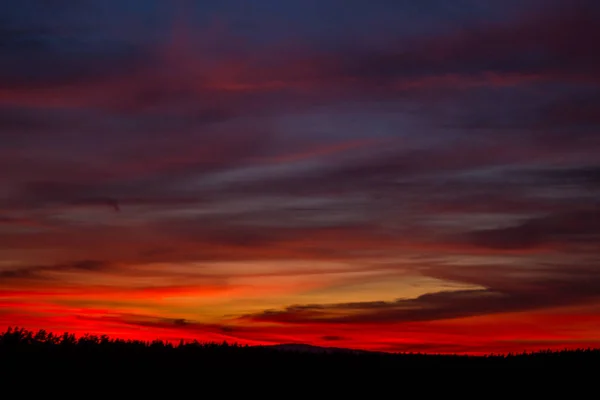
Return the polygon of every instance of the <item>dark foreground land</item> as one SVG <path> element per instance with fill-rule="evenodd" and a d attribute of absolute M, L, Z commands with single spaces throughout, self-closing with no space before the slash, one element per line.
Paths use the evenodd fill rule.
<path fill-rule="evenodd" d="M 310 382 L 344 380 L 346 387 L 372 379 L 389 380 L 389 376 L 401 380 L 403 385 L 409 384 L 408 375 L 432 378 L 434 372 L 470 378 L 473 383 L 477 376 L 497 376 L 498 372 L 524 370 L 532 378 L 530 370 L 534 369 L 541 373 L 553 370 L 571 372 L 578 370 L 596 374 L 600 369 L 600 349 L 590 349 L 505 355 L 475 356 L 377 353 L 337 349 L 337 350 L 298 346 L 241 346 L 224 343 L 204 343 L 172 344 L 159 341 L 149 342 L 120 340 L 102 336 L 87 335 L 79 337 L 69 334 L 56 335 L 43 331 L 33 332 L 22 329 L 10 329 L 0 334 L 0 384 L 17 384 L 26 389 L 42 378 L 51 378 L 56 382 L 62 379 L 76 385 L 92 385 L 99 389 L 112 385 L 122 388 L 126 385 L 147 389 L 153 385 L 166 382 L 174 387 L 192 384 L 211 385 L 227 377 L 228 383 L 219 383 L 221 390 L 234 388 L 240 377 L 261 376 L 262 384 L 274 388 L 282 375 L 300 389 L 305 388 Z"/>

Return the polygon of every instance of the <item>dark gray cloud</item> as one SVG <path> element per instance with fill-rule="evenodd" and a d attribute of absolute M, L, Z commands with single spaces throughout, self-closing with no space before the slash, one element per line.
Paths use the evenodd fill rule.
<path fill-rule="evenodd" d="M 337 341 L 343 340 L 347 339 L 341 336 L 331 335 L 326 335 L 321 337 L 321 339 L 325 341 Z"/>
<path fill-rule="evenodd" d="M 11 269 L 6 269 L 0 270 L 0 277 L 7 280 L 12 279 L 20 280 L 21 279 L 48 279 L 42 275 L 46 272 L 61 272 L 76 271 L 93 272 L 110 270 L 115 266 L 112 264 L 104 261 L 96 260 L 82 260 L 68 263 L 23 267 L 19 267 Z"/>
<path fill-rule="evenodd" d="M 393 79 L 450 74 L 468 75 L 494 72 L 512 74 L 539 74 L 559 78 L 566 75 L 575 74 L 570 79 L 590 79 L 598 84 L 597 66 L 600 62 L 600 58 L 588 46 L 600 37 L 600 30 L 595 21 L 600 12 L 597 3 L 592 1 L 575 1 L 551 5 L 510 23 L 482 23 L 465 27 L 457 32 L 425 39 L 418 38 L 410 45 L 395 52 L 375 52 L 365 56 L 361 62 L 354 59 L 345 66 L 345 71 L 348 75 L 362 77 L 375 82 L 386 83 Z"/>
<path fill-rule="evenodd" d="M 488 279 L 485 275 L 487 270 L 492 267 L 482 268 L 472 277 L 473 283 L 488 283 L 489 289 L 438 292 L 422 295 L 414 299 L 401 299 L 391 302 L 378 301 L 350 303 L 294 305 L 281 310 L 271 310 L 241 317 L 252 321 L 306 324 L 311 323 L 334 324 L 356 324 L 365 323 L 382 324 L 440 320 L 492 314 L 535 310 L 584 303 L 597 300 L 600 295 L 600 276 L 596 265 L 575 271 L 569 271 L 563 267 L 535 271 L 534 277 L 523 280 L 507 278 L 508 274 L 496 275 L 500 280 Z M 443 267 L 442 272 L 435 276 L 444 276 Z M 453 268 L 446 267 L 450 272 Z"/>
<path fill-rule="evenodd" d="M 477 246 L 492 248 L 509 249 L 524 249 L 542 246 L 568 246 L 572 244 L 591 243 L 596 243 L 600 237 L 600 207 L 596 206 L 590 209 L 567 211 L 542 217 L 529 219 L 520 224 L 503 228 L 499 228 L 475 231 L 466 234 L 470 241 Z"/>

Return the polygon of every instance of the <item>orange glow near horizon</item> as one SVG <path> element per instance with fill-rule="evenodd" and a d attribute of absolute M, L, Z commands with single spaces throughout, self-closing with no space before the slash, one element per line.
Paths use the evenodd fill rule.
<path fill-rule="evenodd" d="M 140 265 L 118 271 L 119 276 L 110 277 L 110 268 L 103 272 L 105 281 L 117 284 L 128 274 L 136 274 L 155 286 L 137 287 L 66 285 L 52 287 L 41 283 L 38 287 L 4 287 L 0 292 L 0 326 L 22 327 L 32 330 L 43 329 L 57 333 L 108 335 L 117 338 L 146 340 L 223 342 L 256 345 L 298 343 L 391 352 L 412 352 L 478 354 L 518 352 L 552 349 L 597 347 L 600 317 L 598 307 L 586 306 L 561 307 L 535 311 L 510 313 L 495 312 L 481 316 L 420 319 L 419 315 L 390 317 L 399 321 L 327 320 L 333 316 L 369 315 L 369 304 L 392 304 L 396 301 L 416 301 L 408 307 L 421 307 L 426 314 L 431 304 L 417 302 L 433 293 L 457 293 L 486 290 L 482 287 L 420 276 L 390 268 L 387 263 L 367 269 L 338 262 L 319 262 L 308 268 L 301 262 L 287 263 L 288 270 L 282 276 L 276 262 L 259 264 L 251 270 L 252 263 L 206 263 L 201 278 L 191 273 L 197 264 L 172 265 L 170 276 L 160 286 L 151 276 L 165 269 L 160 264 Z M 337 310 L 333 308 L 325 315 L 320 305 L 315 311 L 327 318 L 312 314 L 307 316 L 302 308 L 284 318 L 272 318 L 273 314 L 266 313 L 264 321 L 260 316 L 263 309 L 276 314 L 282 305 L 323 303 L 328 298 L 349 304 Z M 178 273 L 187 276 L 188 285 L 166 285 Z M 193 283 L 196 279 L 215 283 L 199 285 Z M 99 281 L 90 276 L 90 283 Z M 415 267 L 407 264 L 408 271 Z M 226 282 L 217 278 L 226 277 Z"/>
<path fill-rule="evenodd" d="M 283 343 L 298 343 L 389 352 L 414 352 L 444 354 L 468 354 L 473 355 L 518 353 L 545 350 L 556 350 L 586 348 L 599 348 L 598 327 L 600 316 L 593 314 L 571 315 L 565 317 L 560 311 L 556 313 L 508 314 L 491 317 L 475 317 L 435 322 L 421 322 L 402 324 L 372 325 L 349 324 L 329 326 L 321 324 L 254 326 L 229 327 L 225 329 L 214 325 L 200 325 L 178 326 L 168 322 L 155 321 L 147 317 L 127 315 L 116 316 L 109 310 L 52 308 L 39 304 L 34 308 L 47 312 L 46 317 L 36 316 L 33 307 L 24 308 L 30 312 L 0 313 L 0 324 L 32 330 L 43 329 L 55 333 L 69 332 L 80 336 L 85 334 L 108 335 L 115 338 L 149 341 L 158 339 L 173 343 L 181 341 L 222 342 L 255 345 L 267 345 Z"/>

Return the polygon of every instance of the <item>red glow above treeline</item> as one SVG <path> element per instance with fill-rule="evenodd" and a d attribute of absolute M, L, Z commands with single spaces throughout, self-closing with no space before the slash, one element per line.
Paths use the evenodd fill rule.
<path fill-rule="evenodd" d="M 550 349 L 555 350 L 583 348 L 596 348 L 600 346 L 599 336 L 600 316 L 589 309 L 564 309 L 541 313 L 523 313 L 463 318 L 452 320 L 390 324 L 306 324 L 259 326 L 255 325 L 219 326 L 159 320 L 133 315 L 117 315 L 108 310 L 58 308 L 38 304 L 31 307 L 23 308 L 21 312 L 4 312 L 0 314 L 0 325 L 26 328 L 30 330 L 44 329 L 54 333 L 68 332 L 80 336 L 87 334 L 106 335 L 115 338 L 149 341 L 158 339 L 174 343 L 181 341 L 222 342 L 256 345 L 267 345 L 283 343 L 302 343 L 328 347 L 339 347 L 391 352 L 415 352 L 453 354 L 497 354 L 516 353 Z M 36 312 L 44 312 L 48 316 L 35 316 Z M 19 305 L 5 303 L 3 307 Z"/>

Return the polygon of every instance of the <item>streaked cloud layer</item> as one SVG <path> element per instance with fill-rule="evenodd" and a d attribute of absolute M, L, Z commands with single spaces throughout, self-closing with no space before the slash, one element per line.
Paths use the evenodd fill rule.
<path fill-rule="evenodd" d="M 0 26 L 0 324 L 141 338 L 224 340 L 251 343 L 299 342 L 392 351 L 495 352 L 598 345 L 600 312 L 600 162 L 600 57 L 593 44 L 600 40 L 600 8 L 596 1 L 436 1 L 263 1 L 250 3 L 238 1 L 28 1 L 8 5 Z"/>

